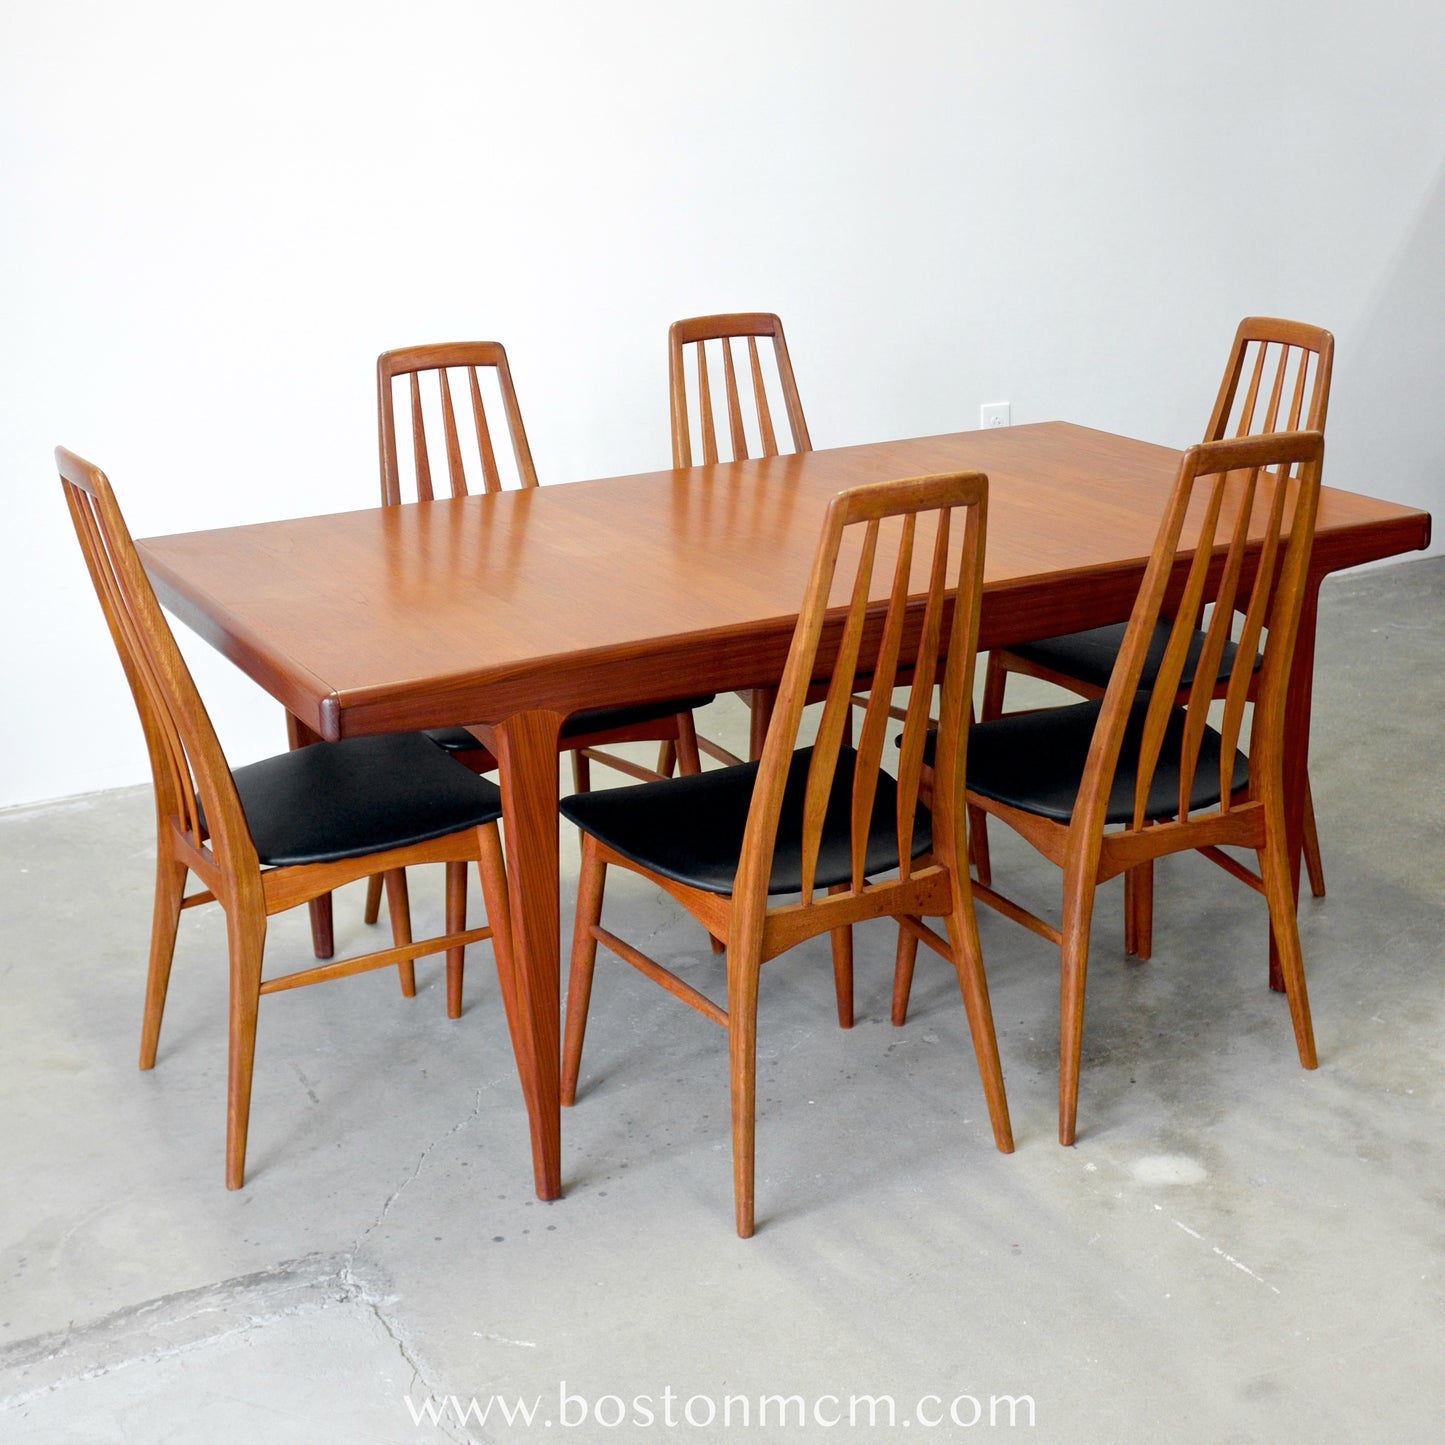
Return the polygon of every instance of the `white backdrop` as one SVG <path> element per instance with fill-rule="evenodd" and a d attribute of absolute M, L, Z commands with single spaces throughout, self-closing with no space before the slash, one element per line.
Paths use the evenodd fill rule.
<path fill-rule="evenodd" d="M 578 0 L 195 4 L 0 0 L 0 469 L 5 504 L 0 805 L 80 793 L 145 777 L 140 733 L 73 540 L 49 456 L 60 441 L 107 468 L 137 535 L 369 505 L 376 490 L 372 365 L 380 349 L 427 340 L 500 339 L 507 345 L 543 483 L 667 465 L 665 330 L 674 317 L 741 308 L 782 313 L 816 446 L 972 427 L 982 402 L 1009 400 L 1015 423 L 1062 417 L 1182 446 L 1200 435 L 1237 318 L 1276 313 L 1327 325 L 1338 338 L 1326 479 L 1441 511 L 1445 460 L 1437 397 L 1445 377 L 1445 109 L 1439 102 L 1445 6 L 1409 0 L 1371 12 L 1333 0 L 1235 0 L 1184 8 L 1143 0 L 728 0 Z M 278 707 L 186 633 L 182 638 L 234 763 L 283 746 Z"/>

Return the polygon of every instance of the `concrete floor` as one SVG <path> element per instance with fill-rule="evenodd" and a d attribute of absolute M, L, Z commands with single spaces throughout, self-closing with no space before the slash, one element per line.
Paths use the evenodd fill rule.
<path fill-rule="evenodd" d="M 826 943 L 798 950 L 763 975 L 757 1236 L 733 1236 L 724 1036 L 614 960 L 600 967 L 581 1099 L 564 1117 L 565 1199 L 547 1206 L 533 1198 L 527 1134 L 487 948 L 474 949 L 464 1018 L 445 1019 L 438 960 L 422 964 L 419 997 L 404 1002 L 389 971 L 267 999 L 262 1011 L 247 1188 L 222 1188 L 225 964 L 217 917 L 186 914 L 157 1070 L 135 1070 L 151 859 L 149 794 L 135 789 L 0 815 L 0 897 L 11 943 L 1 963 L 0 1440 L 14 1444 L 484 1441 L 773 1438 L 1028 1438 L 1054 1442 L 1437 1441 L 1445 1413 L 1445 1181 L 1441 957 L 1445 926 L 1445 558 L 1329 582 L 1322 607 L 1313 771 L 1330 894 L 1300 907 L 1321 1068 L 1299 1069 L 1283 1000 L 1266 989 L 1263 901 L 1193 855 L 1160 867 L 1154 961 L 1123 960 L 1117 883 L 1098 908 L 1077 1147 L 1054 1142 L 1057 967 L 1048 945 L 985 910 L 981 925 L 1018 1148 L 1009 1158 L 993 1151 L 955 985 L 941 963 L 922 960 L 908 1027 L 887 1023 L 892 931 L 860 930 L 857 1027 L 834 1027 Z M 719 968 L 668 902 L 620 884 L 610 897 L 613 926 L 716 977 Z M 995 870 L 1041 904 L 1056 898 L 1057 875 L 996 830 Z M 306 949 L 301 919 L 273 927 L 273 956 Z M 362 933 L 354 892 L 337 905 L 342 935 Z M 416 879 L 418 912 L 440 912 L 437 891 Z M 738 729 L 738 711 L 720 703 L 711 730 Z"/>

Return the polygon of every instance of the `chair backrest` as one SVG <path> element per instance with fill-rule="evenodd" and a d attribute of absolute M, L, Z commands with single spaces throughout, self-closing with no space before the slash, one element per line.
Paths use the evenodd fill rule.
<path fill-rule="evenodd" d="M 1324 431 L 1329 397 L 1334 347 L 1333 334 L 1319 327 L 1275 318 L 1247 317 L 1239 325 L 1204 440 L 1208 441 L 1280 431 Z"/>
<path fill-rule="evenodd" d="M 139 713 L 150 758 L 159 815 L 171 819 L 202 856 L 196 870 L 213 890 L 219 880 L 208 876 L 204 851 L 208 841 L 214 865 L 231 887 L 260 886 L 259 864 L 232 776 L 206 710 L 147 577 L 107 478 L 99 469 L 63 448 L 56 448 L 55 457 L 78 538 Z"/>
<path fill-rule="evenodd" d="M 744 460 L 753 455 L 768 457 L 779 455 L 773 409 L 781 402 L 795 453 L 812 449 L 779 317 L 768 313 L 741 313 L 683 319 L 672 324 L 669 333 L 669 368 L 673 463 L 678 468 L 694 465 L 693 423 L 696 419 L 701 465 L 720 460 L 713 397 L 713 377 L 721 371 L 731 457 L 721 459 Z M 739 384 L 735 343 L 744 343 L 751 402 L 746 402 Z M 771 339 L 773 351 L 772 383 L 766 377 L 757 342 Z M 697 385 L 696 401 L 689 403 L 686 373 L 689 349 Z"/>
<path fill-rule="evenodd" d="M 433 470 L 444 471 L 453 498 L 469 494 L 469 474 L 486 493 L 503 490 L 504 481 L 487 416 L 488 398 L 502 409 L 510 439 L 514 464 L 509 478 L 517 487 L 537 486 L 537 479 L 504 348 L 497 342 L 461 342 L 408 347 L 382 353 L 377 362 L 379 446 L 383 505 L 401 503 L 409 472 L 416 501 L 434 500 Z M 396 426 L 396 391 L 403 391 L 408 401 L 412 444 L 409 468 L 402 465 Z"/>
<path fill-rule="evenodd" d="M 943 662 L 933 804 L 933 855 L 948 867 L 965 868 L 961 840 L 967 701 L 971 697 L 982 583 L 988 480 L 976 472 L 864 485 L 839 493 L 829 505 L 763 750 L 734 895 L 738 906 L 764 907 L 783 794 L 813 678 L 830 678 L 808 770 L 803 843 L 803 903 L 811 902 L 826 807 L 834 785 L 860 672 L 872 673 L 853 766 L 850 849 L 853 893 L 864 887 L 864 863 L 896 683 L 911 670 L 912 684 L 897 757 L 896 864 L 902 879 L 909 878 L 933 686 Z M 838 623 L 840 583 L 847 581 L 845 617 Z M 877 599 L 891 562 L 892 576 L 885 603 Z M 839 593 L 829 627 L 830 596 Z"/>
<path fill-rule="evenodd" d="M 1185 697 L 1178 766 L 1177 819 L 1188 819 L 1202 740 L 1234 614 L 1243 617 L 1237 649 L 1224 689 L 1219 772 L 1220 811 L 1229 811 L 1235 750 L 1241 739 L 1258 656 L 1258 682 L 1247 740 L 1253 794 L 1268 769 L 1277 776 L 1282 764 L 1285 701 L 1303 599 L 1319 495 L 1324 440 L 1318 431 L 1285 432 L 1199 444 L 1184 455 L 1102 706 L 1073 819 L 1086 831 L 1100 829 L 1126 729 L 1145 703 L 1138 687 L 1156 623 L 1167 614 L 1166 597 L 1178 596 L 1164 656 L 1148 693 L 1134 794 L 1133 828 L 1140 828 L 1185 671 L 1188 650 L 1196 629 L 1204 628 L 1204 644 Z M 1202 618 L 1211 595 L 1216 600 L 1206 627 Z"/>

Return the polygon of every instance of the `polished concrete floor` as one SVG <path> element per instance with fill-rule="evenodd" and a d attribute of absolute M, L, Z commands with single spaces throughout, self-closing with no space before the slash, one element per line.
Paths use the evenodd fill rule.
<path fill-rule="evenodd" d="M 589 1440 L 1011 1438 L 1058 1442 L 1434 1442 L 1445 1417 L 1445 1019 L 1445 558 L 1330 581 L 1323 601 L 1312 768 L 1330 895 L 1300 907 L 1321 1068 L 1299 1068 L 1283 999 L 1266 989 L 1263 901 L 1193 855 L 1160 867 L 1154 960 L 1123 959 L 1117 883 L 1104 892 L 1095 927 L 1078 1145 L 1055 1143 L 1056 961 L 1043 941 L 986 912 L 981 923 L 1018 1151 L 993 1151 L 955 985 L 941 963 L 922 961 L 909 1025 L 889 1026 L 890 929 L 860 930 L 857 1027 L 835 1028 L 825 941 L 769 966 L 761 1006 L 758 1235 L 739 1242 L 732 1228 L 724 1036 L 614 960 L 601 964 L 579 1105 L 564 1116 L 565 1199 L 535 1200 L 524 1119 L 487 947 L 473 950 L 464 1018 L 445 1019 L 438 961 L 423 963 L 418 997 L 404 1001 L 390 972 L 269 998 L 263 1003 L 247 1188 L 222 1188 L 225 967 L 222 929 L 206 909 L 186 914 L 157 1069 L 134 1068 L 152 859 L 148 794 L 137 789 L 0 814 L 0 892 L 9 943 L 0 964 L 0 1439 L 13 1445 Z M 608 917 L 705 980 L 721 970 L 669 902 L 619 884 Z M 995 870 L 1042 906 L 1056 899 L 1057 875 L 998 836 Z M 300 919 L 273 927 L 272 949 L 305 952 Z M 363 933 L 354 892 L 337 905 L 343 936 Z M 721 702 L 709 726 L 736 732 L 740 714 Z M 436 891 L 417 879 L 417 911 L 438 911 Z"/>

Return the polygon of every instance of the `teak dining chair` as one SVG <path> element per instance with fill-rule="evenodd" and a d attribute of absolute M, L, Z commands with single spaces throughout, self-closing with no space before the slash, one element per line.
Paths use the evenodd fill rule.
<path fill-rule="evenodd" d="M 1061 947 L 1060 1142 L 1070 1145 L 1075 1137 L 1086 971 L 1095 888 L 1109 878 L 1169 853 L 1197 848 L 1266 896 L 1301 1064 L 1312 1070 L 1316 1059 L 1285 837 L 1283 750 L 1286 697 L 1318 504 L 1323 438 L 1314 430 L 1200 444 L 1185 454 L 1104 698 L 982 721 L 969 729 L 968 804 L 1004 821 L 1062 870 L 1063 913 L 1058 929 L 982 883 L 973 885 L 976 897 Z M 1236 608 L 1243 614 L 1217 728 L 1207 722 Z M 1144 675 L 1169 594 L 1191 551 L 1186 578 L 1152 677 Z M 906 1016 L 914 952 L 901 938 L 894 997 L 894 1023 Z M 1226 547 L 1209 622 L 1204 625 L 1209 573 Z M 1259 875 L 1222 850 L 1227 845 L 1256 850 Z M 1204 627 L 1190 685 L 1184 683 L 1196 632 Z M 1185 532 L 1186 514 L 1197 519 L 1198 532 Z"/>
<path fill-rule="evenodd" d="M 669 387 L 673 465 L 677 468 L 780 455 L 774 409 L 779 409 L 787 424 L 791 453 L 813 450 L 779 316 L 771 313 L 732 313 L 681 319 L 669 328 Z M 772 690 L 749 690 L 738 694 L 750 709 L 749 758 L 759 756 L 768 725 L 773 697 Z M 726 765 L 741 761 L 709 739 L 700 738 L 700 748 Z M 771 343 L 771 357 L 765 367 L 758 342 Z M 718 444 L 720 415 L 726 424 L 723 451 Z M 687 376 L 690 367 L 696 382 L 695 396 L 689 393 Z M 719 374 L 723 393 L 721 404 L 714 399 Z M 747 386 L 739 383 L 740 359 Z"/>
<path fill-rule="evenodd" d="M 416 346 L 384 352 L 377 361 L 379 453 L 383 505 L 399 505 L 408 489 L 417 501 L 434 501 L 441 485 L 450 497 L 464 497 L 474 490 L 493 493 L 508 487 L 536 487 L 538 482 L 505 350 L 496 342 L 466 342 Z M 563 724 L 560 746 L 571 755 L 575 785 L 580 792 L 590 788 L 590 764 L 596 761 L 637 779 L 651 780 L 670 775 L 676 766 L 684 775 L 699 771 L 698 743 L 692 713 L 712 700 L 712 694 L 578 712 Z M 466 727 L 426 730 L 429 738 L 475 772 L 494 770 L 497 760 Z M 602 749 L 622 742 L 660 742 L 656 769 Z M 500 407 L 511 449 L 511 467 L 501 465 L 488 416 L 488 399 Z M 448 1014 L 460 1015 L 462 979 L 448 971 Z M 393 916 L 405 911 L 405 876 L 395 874 L 386 881 L 395 898 Z M 408 453 L 400 446 L 397 421 L 398 391 L 402 394 L 411 446 Z M 375 922 L 379 909 L 380 879 L 372 879 L 366 903 L 366 921 Z"/>
<path fill-rule="evenodd" d="M 464 451 L 474 443 L 477 461 L 469 470 L 473 478 L 480 472 L 481 491 L 502 491 L 505 482 L 487 417 L 483 380 L 489 378 L 495 386 L 512 444 L 514 484 L 534 488 L 538 483 L 504 347 L 494 341 L 411 346 L 382 353 L 377 362 L 379 445 L 383 505 L 400 504 L 404 482 L 397 428 L 396 392 L 403 389 L 409 404 L 412 480 L 417 501 L 434 501 L 433 469 L 444 469 L 450 497 L 464 497 L 472 490 Z M 562 728 L 562 746 L 572 754 L 575 785 L 580 792 L 590 787 L 590 762 L 597 761 L 642 781 L 670 775 L 675 766 L 685 773 L 698 771 L 699 761 L 692 711 L 713 700 L 711 695 L 584 711 L 571 716 Z M 467 728 L 429 730 L 429 737 L 478 771 L 489 771 L 496 763 Z M 656 769 L 598 750 L 606 745 L 634 741 L 657 741 L 663 744 Z M 434 387 L 435 404 L 430 409 L 421 384 L 425 375 Z M 428 409 L 433 410 L 432 433 L 428 435 Z"/>
<path fill-rule="evenodd" d="M 1204 441 L 1303 429 L 1324 432 L 1330 392 L 1334 343 L 1331 333 L 1315 326 L 1277 318 L 1247 317 L 1238 326 Z M 1018 673 L 1040 678 L 1087 698 L 1104 695 L 1126 631 L 1123 623 L 993 650 L 988 655 L 980 717 L 984 721 L 1001 715 L 1008 674 Z M 1152 897 L 1150 869 L 1145 865 L 1127 879 L 1126 951 L 1147 959 L 1151 953 Z M 1312 798 L 1307 791 L 1304 836 L 1304 858 L 1313 895 L 1323 897 L 1325 890 Z M 1169 626 L 1167 617 L 1159 623 L 1141 677 L 1148 684 L 1163 652 Z M 972 822 L 981 881 L 990 882 L 985 825 L 977 817 Z M 1216 699 L 1225 697 L 1234 656 L 1232 642 L 1221 653 Z M 1192 685 L 1195 661 L 1203 642 L 1197 633 L 1180 682 L 1185 689 Z"/>
<path fill-rule="evenodd" d="M 417 732 L 315 744 L 232 771 L 140 562 L 107 478 L 97 468 L 60 447 L 55 458 L 78 537 L 139 713 L 153 773 L 157 826 L 156 887 L 139 1063 L 143 1070 L 154 1066 L 180 914 L 184 908 L 215 900 L 225 911 L 230 961 L 228 1075 L 225 1183 L 232 1190 L 243 1185 L 259 999 L 261 995 L 396 964 L 410 993 L 414 958 L 445 950 L 459 956 L 466 944 L 492 936 L 502 995 L 513 1025 L 513 976 L 506 883 L 497 824 L 502 809 L 496 786 L 460 767 Z M 262 961 L 268 917 L 373 873 L 437 861 L 449 870 L 444 934 L 263 979 Z M 468 863 L 477 862 L 491 926 L 466 929 L 463 882 Z M 186 896 L 187 877 L 194 872 L 203 889 Z"/>
<path fill-rule="evenodd" d="M 987 482 L 975 473 L 862 486 L 839 494 L 829 505 L 761 759 L 690 777 L 569 797 L 561 810 L 584 834 L 566 1013 L 562 1102 L 574 1103 L 598 941 L 729 1033 L 736 1227 L 741 1237 L 753 1232 L 756 1037 L 759 975 L 763 963 L 808 938 L 874 917 L 891 916 L 929 940 L 957 970 L 997 1148 L 1009 1153 L 1012 1139 L 963 847 L 964 711 L 974 668 L 981 588 Z M 727 947 L 726 1008 L 601 925 L 605 874 L 610 865 L 641 873 L 673 897 Z M 944 742 L 938 748 L 933 814 L 918 803 L 932 685 L 946 653 L 941 692 Z M 881 768 L 893 689 L 906 662 L 914 678 L 895 778 Z M 812 679 L 822 673 L 832 679 L 813 746 L 798 748 L 799 725 Z M 862 654 L 873 672 L 856 751 L 843 741 Z M 922 922 L 924 915 L 945 918 L 946 940 Z M 834 590 L 848 602 L 828 612 Z M 885 609 L 879 598 L 892 568 Z"/>

